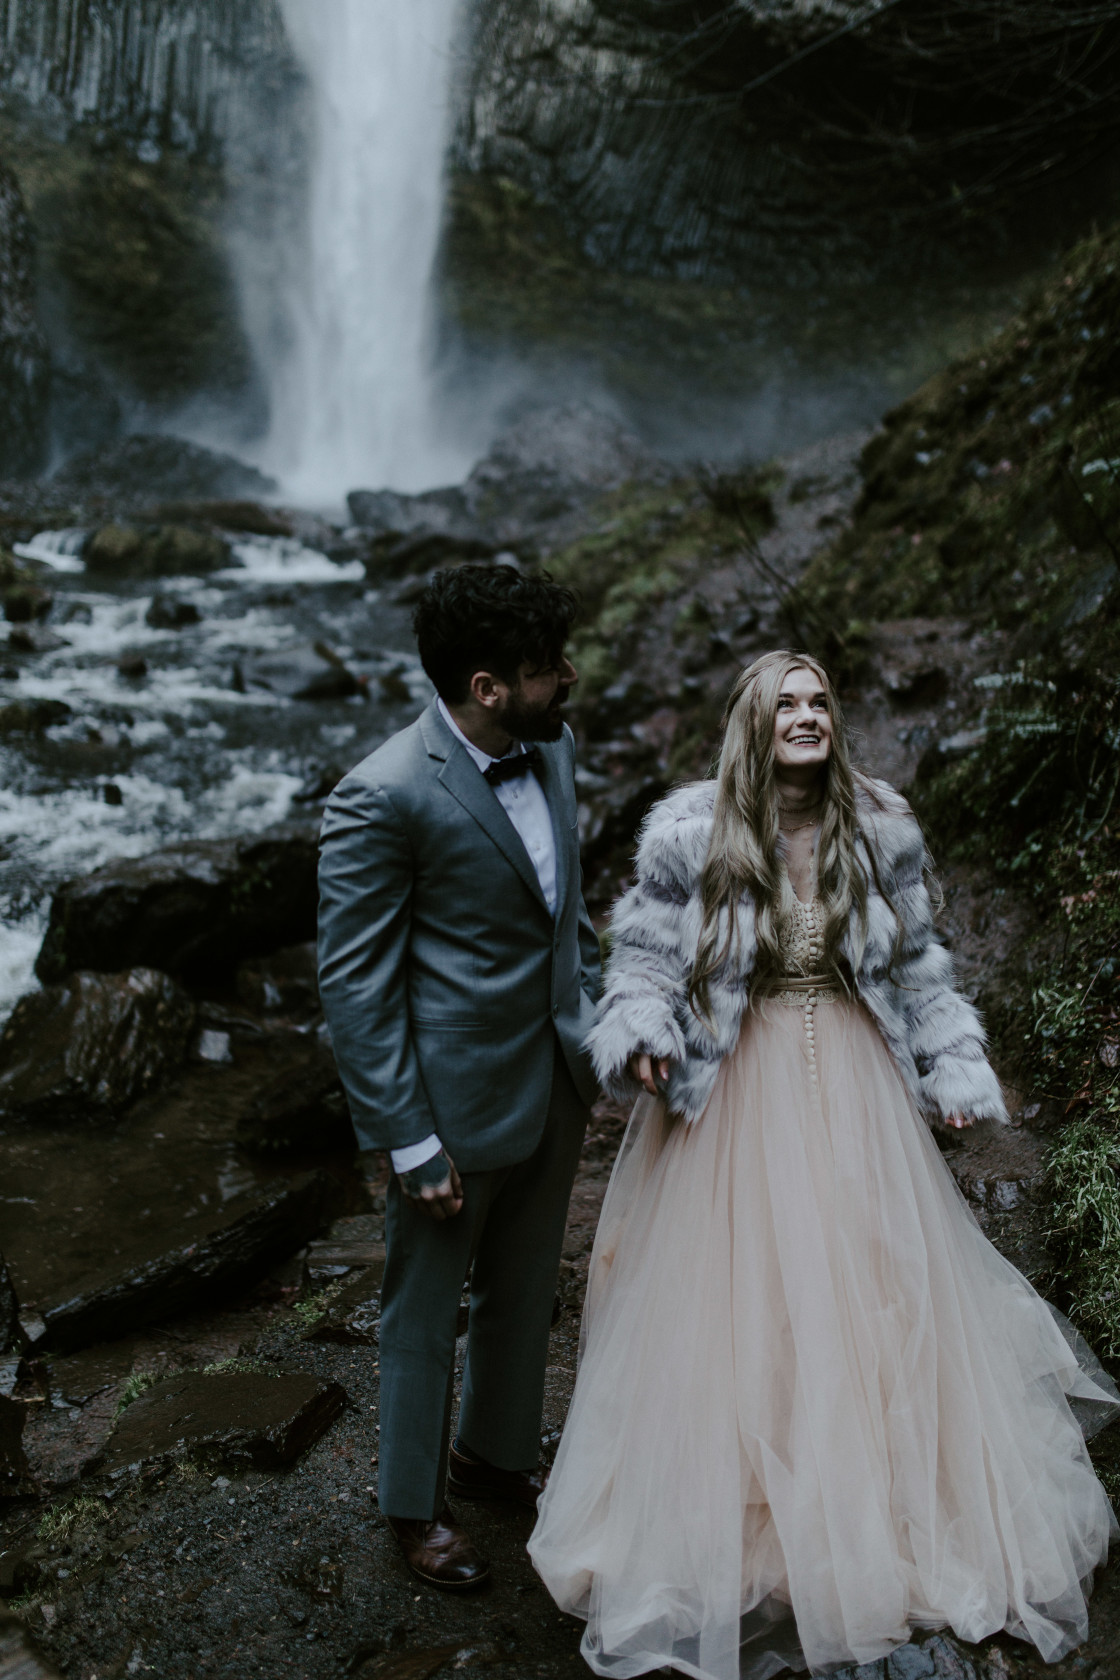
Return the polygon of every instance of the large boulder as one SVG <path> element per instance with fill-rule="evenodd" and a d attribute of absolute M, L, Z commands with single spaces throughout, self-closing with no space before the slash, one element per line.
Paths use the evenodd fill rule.
<path fill-rule="evenodd" d="M 154 1385 L 124 1411 L 100 1459 L 89 1468 L 110 1473 L 148 1462 L 189 1458 L 227 1467 L 275 1470 L 290 1464 L 317 1440 L 344 1409 L 347 1395 L 341 1385 L 305 1371 L 217 1370 L 170 1375 Z"/>
<path fill-rule="evenodd" d="M 50 376 L 47 349 L 35 317 L 34 244 L 29 220 L 18 182 L 10 169 L 0 163 L 0 477 L 16 477 L 31 473 L 41 466 L 45 452 Z"/>
<path fill-rule="evenodd" d="M 83 549 L 83 557 L 88 571 L 113 577 L 154 577 L 204 574 L 216 571 L 232 563 L 231 547 L 219 536 L 184 525 L 148 525 L 110 524 L 92 532 Z"/>
<path fill-rule="evenodd" d="M 48 1303 L 40 1309 L 46 1328 L 42 1344 L 63 1353 L 116 1337 L 217 1300 L 228 1301 L 231 1295 L 252 1285 L 271 1268 L 305 1246 L 339 1210 L 341 1191 L 337 1180 L 319 1170 L 264 1194 L 234 1198 L 205 1222 L 193 1225 L 191 1241 L 165 1249 L 154 1243 L 149 1257 L 134 1259 L 125 1269 L 106 1270 L 89 1278 L 77 1293 Z"/>
<path fill-rule="evenodd" d="M 254 1094 L 238 1118 L 236 1134 L 239 1145 L 255 1154 L 280 1157 L 292 1154 L 313 1154 L 356 1148 L 349 1109 L 333 1056 L 327 1048 L 311 1039 L 302 1058 L 281 1071 Z"/>
<path fill-rule="evenodd" d="M 94 1120 L 116 1115 L 184 1058 L 195 1021 L 195 1004 L 168 975 L 140 966 L 122 974 L 72 973 L 64 982 L 22 998 L 0 1036 L 0 1114 L 11 1121 L 34 1122 Z"/>
<path fill-rule="evenodd" d="M 87 876 L 63 884 L 54 895 L 46 934 L 35 969 L 40 980 L 49 985 L 76 969 L 110 972 L 148 965 L 182 977 L 211 979 L 234 968 L 243 960 L 314 938 L 317 918 L 317 830 L 311 825 L 289 824 L 249 838 L 181 843 L 142 858 L 116 860 Z"/>
<path fill-rule="evenodd" d="M 235 667 L 234 686 L 241 692 L 257 687 L 289 699 L 306 700 L 327 700 L 344 699 L 364 692 L 361 682 L 337 654 L 321 641 L 311 645 L 285 649 L 241 662 Z"/>
<path fill-rule="evenodd" d="M 372 537 L 367 565 L 372 575 L 398 576 L 471 559 L 486 559 L 507 550 L 529 554 L 569 541 L 586 527 L 602 494 L 633 480 L 657 480 L 666 468 L 612 412 L 589 402 L 531 408 L 499 437 L 462 486 L 411 496 L 385 491 L 356 490 L 347 497 L 352 519 Z"/>

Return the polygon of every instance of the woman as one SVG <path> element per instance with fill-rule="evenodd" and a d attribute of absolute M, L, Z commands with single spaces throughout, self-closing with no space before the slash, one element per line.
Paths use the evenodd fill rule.
<path fill-rule="evenodd" d="M 957 1127 L 1007 1117 L 976 1012 L 953 988 L 949 958 L 932 931 L 922 834 L 902 797 L 852 770 L 838 708 L 824 670 L 809 657 L 778 651 L 742 673 L 730 697 L 717 779 L 676 789 L 649 814 L 638 850 L 636 883 L 615 908 L 608 984 L 590 1043 L 604 1084 L 616 1095 L 643 1085 L 612 1177 L 592 1258 L 579 1376 L 566 1429 L 529 1550 L 558 1605 L 587 1619 L 582 1653 L 595 1673 L 631 1677 L 666 1665 L 702 1680 L 763 1680 L 789 1666 L 817 1670 L 884 1657 L 919 1628 L 949 1627 L 971 1642 L 1008 1628 L 1053 1661 L 1086 1636 L 1085 1590 L 1117 1527 L 1065 1395 L 1119 1399 L 1105 1375 L 1085 1376 L 1046 1304 L 981 1235 L 922 1117 Z"/>

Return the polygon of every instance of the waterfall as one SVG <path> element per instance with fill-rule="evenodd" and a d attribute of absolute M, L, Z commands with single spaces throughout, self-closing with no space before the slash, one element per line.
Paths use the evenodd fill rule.
<path fill-rule="evenodd" d="M 458 0 L 280 0 L 291 42 L 310 83 L 312 150 L 308 207 L 284 301 L 286 343 L 270 357 L 270 431 L 261 460 L 294 499 L 326 506 L 359 485 L 418 490 L 461 477 L 471 462 L 440 435 L 432 369 L 432 274 L 440 231 Z"/>

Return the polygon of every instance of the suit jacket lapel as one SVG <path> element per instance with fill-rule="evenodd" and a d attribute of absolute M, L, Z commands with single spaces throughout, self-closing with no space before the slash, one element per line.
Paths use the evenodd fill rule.
<path fill-rule="evenodd" d="M 547 914 L 548 907 L 533 865 L 517 832 L 501 804 L 465 750 L 446 727 L 433 704 L 421 717 L 421 731 L 430 756 L 444 761 L 439 777 L 440 782 L 476 821 L 522 879 Z M 556 845 L 559 871 L 560 838 L 557 834 Z"/>

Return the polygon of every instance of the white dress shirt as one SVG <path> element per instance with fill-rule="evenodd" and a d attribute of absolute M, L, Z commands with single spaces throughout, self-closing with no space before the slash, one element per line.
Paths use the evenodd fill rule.
<path fill-rule="evenodd" d="M 557 854 L 551 815 L 544 791 L 535 774 L 531 773 L 495 784 L 492 790 L 505 811 L 523 843 L 533 866 L 550 912 L 555 915 L 557 900 Z M 398 1174 L 410 1171 L 435 1156 L 442 1146 L 437 1135 L 432 1134 L 422 1142 L 391 1152 L 392 1167 Z M 436 704 L 442 719 L 482 773 L 496 760 L 469 740 L 459 727 L 442 698 L 437 698 Z M 524 753 L 524 746 L 517 742 L 512 749 L 513 753 Z"/>

